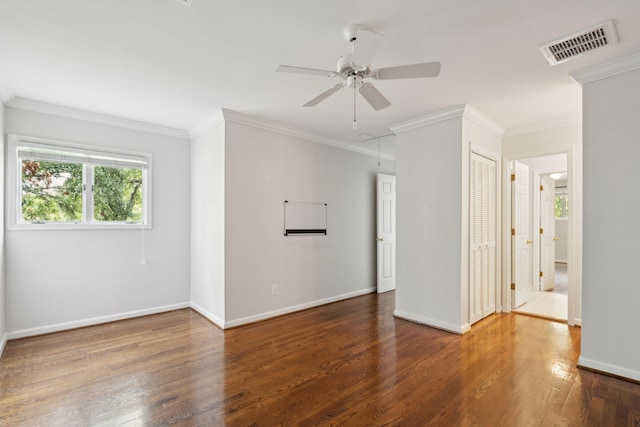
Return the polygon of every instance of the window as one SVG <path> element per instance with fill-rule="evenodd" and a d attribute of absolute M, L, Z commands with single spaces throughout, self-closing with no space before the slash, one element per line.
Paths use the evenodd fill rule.
<path fill-rule="evenodd" d="M 15 193 L 15 213 L 14 228 L 110 228 L 115 227 L 150 226 L 150 154 L 116 152 L 11 135 L 10 140 L 10 155 L 15 157 L 15 173 L 7 171 L 16 178 Z"/>
<path fill-rule="evenodd" d="M 554 204 L 555 218 L 557 220 L 568 220 L 568 195 L 566 189 L 557 188 L 555 195 L 555 206 Z"/>

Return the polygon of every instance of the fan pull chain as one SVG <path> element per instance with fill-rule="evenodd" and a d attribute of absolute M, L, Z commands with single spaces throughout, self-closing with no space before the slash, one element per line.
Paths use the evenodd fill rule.
<path fill-rule="evenodd" d="M 356 110 L 356 86 L 358 86 L 354 84 L 354 100 L 353 104 L 354 108 L 353 113 L 353 130 L 355 130 L 357 129 Z"/>
<path fill-rule="evenodd" d="M 381 162 L 380 161 L 380 138 L 377 138 L 378 152 L 378 161 L 377 165 L 380 166 Z"/>

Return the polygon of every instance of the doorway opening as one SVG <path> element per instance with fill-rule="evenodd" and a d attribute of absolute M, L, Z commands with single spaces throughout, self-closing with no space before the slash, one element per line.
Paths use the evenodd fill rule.
<path fill-rule="evenodd" d="M 571 211 L 572 201 L 570 181 L 572 159 L 570 152 L 550 154 L 514 159 L 509 159 L 510 170 L 509 177 L 511 191 L 504 192 L 510 200 L 505 206 L 512 211 L 507 216 L 510 220 L 511 236 L 510 249 L 505 252 L 510 259 L 508 264 L 511 268 L 509 274 L 511 311 L 532 315 L 575 324 L 569 308 L 573 302 L 574 294 L 570 272 L 575 271 L 569 263 L 570 259 L 569 252 L 576 243 L 570 240 Z"/>

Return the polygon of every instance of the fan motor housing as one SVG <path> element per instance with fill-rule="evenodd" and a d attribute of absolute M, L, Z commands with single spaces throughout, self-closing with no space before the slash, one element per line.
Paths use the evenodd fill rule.
<path fill-rule="evenodd" d="M 353 24 L 348 26 L 343 30 L 343 35 L 346 40 L 351 43 L 352 42 L 356 40 L 358 31 L 364 28 L 361 25 L 357 24 Z"/>

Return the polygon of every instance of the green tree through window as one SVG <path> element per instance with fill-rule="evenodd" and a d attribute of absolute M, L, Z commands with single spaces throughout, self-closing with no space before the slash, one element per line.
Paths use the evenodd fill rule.
<path fill-rule="evenodd" d="M 142 187 L 143 181 L 142 170 L 138 169 L 120 168 L 98 166 L 94 168 L 94 220 L 99 221 L 140 221 L 142 217 Z"/>
<path fill-rule="evenodd" d="M 82 220 L 82 165 L 74 163 L 68 163 L 45 161 L 22 160 L 22 214 L 24 219 L 28 221 L 69 221 L 73 222 Z"/>
<path fill-rule="evenodd" d="M 33 138 L 9 135 L 10 165 L 15 154 L 19 167 L 15 175 L 19 182 L 16 195 L 16 210 L 10 211 L 10 221 L 17 226 L 27 228 L 33 226 L 56 229 L 77 228 L 129 227 L 136 224 L 150 226 L 151 205 L 150 184 L 151 155 L 143 153 L 128 153 L 72 144 L 67 144 Z"/>

